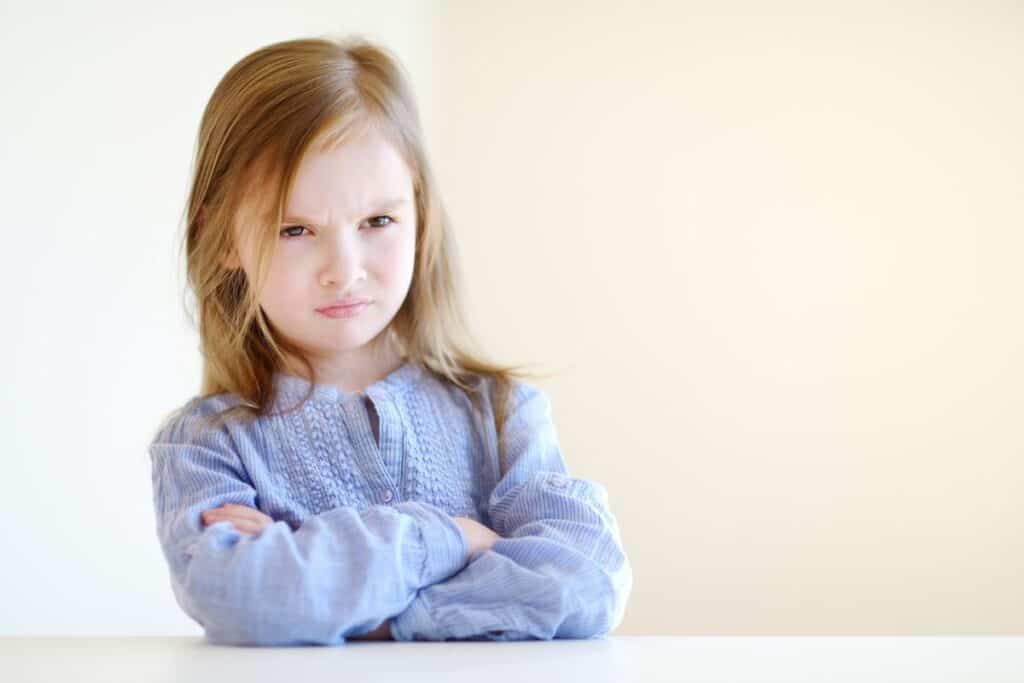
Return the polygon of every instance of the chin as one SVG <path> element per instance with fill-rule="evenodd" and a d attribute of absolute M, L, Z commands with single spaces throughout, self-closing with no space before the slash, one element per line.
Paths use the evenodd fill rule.
<path fill-rule="evenodd" d="M 365 347 L 376 339 L 380 332 L 368 335 L 365 334 L 357 336 L 353 335 L 347 335 L 343 338 L 334 339 L 326 342 L 322 338 L 317 342 L 309 345 L 321 353 L 334 354 L 348 353 L 356 351 Z"/>

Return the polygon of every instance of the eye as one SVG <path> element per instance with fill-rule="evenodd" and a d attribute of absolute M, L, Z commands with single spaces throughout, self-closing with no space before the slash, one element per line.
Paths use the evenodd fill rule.
<path fill-rule="evenodd" d="M 281 230 L 280 235 L 286 239 L 293 239 L 301 236 L 301 232 L 303 230 L 307 229 L 305 226 L 298 225 L 286 227 Z M 300 231 L 299 233 L 295 233 L 291 231 Z"/>
<path fill-rule="evenodd" d="M 388 222 L 383 224 L 375 224 L 371 227 L 378 228 L 383 228 L 392 223 L 395 222 L 393 218 L 389 216 L 383 215 L 381 216 L 376 216 L 369 219 L 371 223 L 379 219 L 387 219 Z"/>

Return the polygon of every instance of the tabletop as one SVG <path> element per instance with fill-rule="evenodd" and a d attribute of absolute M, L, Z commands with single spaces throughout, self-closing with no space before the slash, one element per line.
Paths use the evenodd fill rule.
<path fill-rule="evenodd" d="M 104 681 L 217 683 L 270 681 L 294 683 L 318 681 L 390 681 L 524 683 L 529 681 L 642 682 L 679 681 L 737 683 L 755 682 L 902 683 L 1024 683 L 1024 637 L 869 637 L 609 636 L 590 640 L 401 642 L 387 641 L 351 641 L 332 647 L 238 647 L 213 645 L 198 637 L 0 637 L 0 681 L 11 683 L 34 681 Z"/>

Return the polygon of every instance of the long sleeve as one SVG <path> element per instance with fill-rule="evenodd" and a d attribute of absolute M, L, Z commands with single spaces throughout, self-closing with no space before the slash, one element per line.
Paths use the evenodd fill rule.
<path fill-rule="evenodd" d="M 158 538 L 170 568 L 172 588 L 181 608 L 204 628 L 209 642 L 244 645 L 338 644 L 378 626 L 386 615 L 404 610 L 421 587 L 441 581 L 457 572 L 465 563 L 467 550 L 465 535 L 446 513 L 428 504 L 409 501 L 390 506 L 375 505 L 361 510 L 342 506 L 309 518 L 295 531 L 284 520 L 272 523 L 256 536 L 243 535 L 225 520 L 203 528 L 200 512 L 231 502 L 256 508 L 257 494 L 225 428 L 196 430 L 199 415 L 191 414 L 170 422 L 160 430 L 150 447 Z"/>
<path fill-rule="evenodd" d="M 542 391 L 526 383 L 516 384 L 518 401 L 507 420 L 504 437 L 510 467 L 487 499 L 492 529 L 502 537 L 489 550 L 475 555 L 464 569 L 452 577 L 421 589 L 409 607 L 392 619 L 391 630 L 394 640 L 508 640 L 597 637 L 608 633 L 620 624 L 632 585 L 632 569 L 625 555 L 616 521 L 608 509 L 606 489 L 596 482 L 569 477 L 552 420 L 549 399 Z"/>

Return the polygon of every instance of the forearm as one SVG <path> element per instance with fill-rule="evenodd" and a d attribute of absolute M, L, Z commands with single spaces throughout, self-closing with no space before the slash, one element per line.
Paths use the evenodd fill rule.
<path fill-rule="evenodd" d="M 422 586 L 452 574 L 464 560 L 464 550 L 454 553 L 463 540 L 453 529 L 449 548 L 436 542 L 440 535 L 422 536 L 429 524 L 431 534 L 450 527 L 436 524 L 436 518 L 404 516 L 396 509 L 382 507 L 360 511 L 340 507 L 310 519 L 294 532 L 281 522 L 267 526 L 257 535 L 247 539 L 227 525 L 215 522 L 194 540 L 187 552 L 188 560 L 176 567 L 179 593 L 189 613 L 203 625 L 210 641 L 225 644 L 287 644 L 295 642 L 333 644 L 378 623 L 373 616 L 394 614 L 404 609 Z M 351 601 L 352 592 L 372 592 L 376 597 L 375 604 Z M 267 596 L 273 596 L 273 608 L 267 602 Z M 365 553 L 353 552 L 357 548 L 366 549 Z"/>
<path fill-rule="evenodd" d="M 632 586 L 632 571 L 624 552 L 615 520 L 605 506 L 603 489 L 590 483 L 545 473 L 517 490 L 516 498 L 495 521 L 497 528 L 509 534 L 451 578 L 420 590 L 409 607 L 392 621 L 395 640 L 489 639 L 506 640 L 596 637 L 617 627 Z"/>

